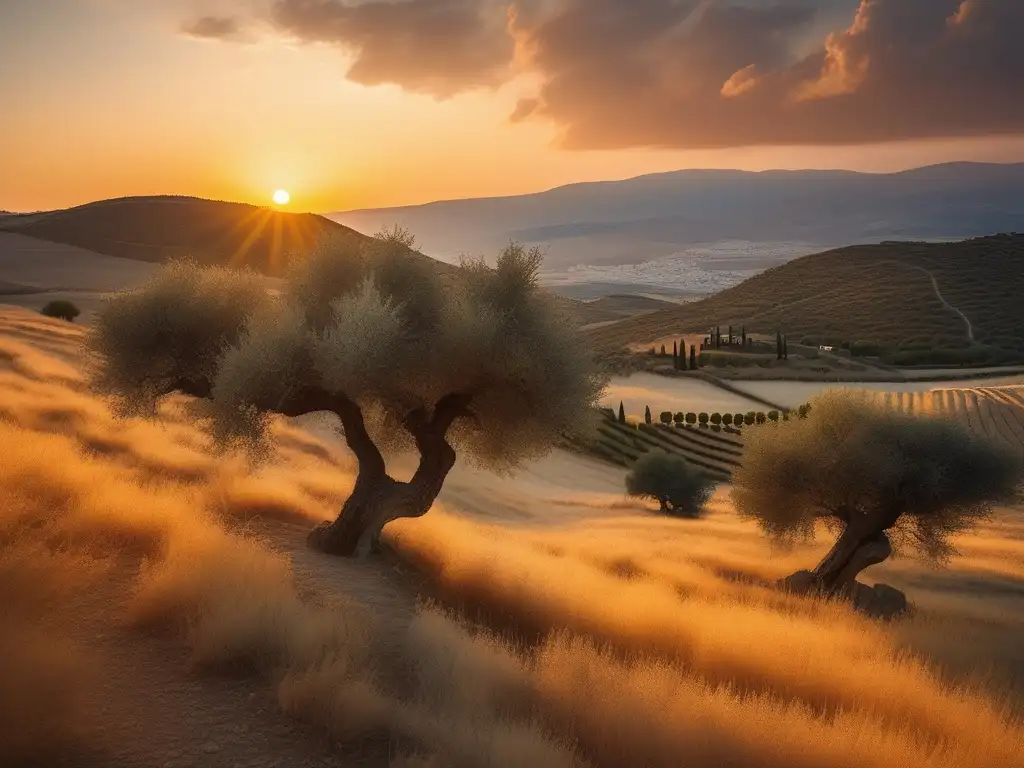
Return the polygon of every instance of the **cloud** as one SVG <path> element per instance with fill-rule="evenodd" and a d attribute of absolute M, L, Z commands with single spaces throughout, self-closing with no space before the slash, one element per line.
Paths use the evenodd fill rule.
<path fill-rule="evenodd" d="M 372 0 L 358 4 L 336 0 L 279 0 L 271 7 L 270 20 L 276 30 L 300 41 L 334 44 L 352 55 L 353 61 L 346 74 L 349 79 L 366 85 L 397 84 L 410 91 L 448 97 L 462 91 L 484 86 L 497 86 L 507 78 L 513 54 L 513 42 L 507 31 L 507 11 L 501 3 L 488 0 Z"/>
<path fill-rule="evenodd" d="M 1024 55 L 1016 38 L 1024 25 L 1024 3 L 1019 0 L 863 0 L 849 28 L 832 34 L 809 54 L 797 55 L 795 44 L 815 17 L 810 7 L 778 3 L 677 2 L 673 0 L 564 0 L 514 17 L 513 34 L 543 81 L 532 107 L 518 109 L 516 117 L 547 118 L 563 128 L 563 145 L 582 149 L 648 146 L 688 148 L 714 148 L 778 144 L 866 143 L 915 138 L 977 136 L 1024 132 Z"/>
<path fill-rule="evenodd" d="M 230 16 L 204 16 L 182 25 L 182 33 L 188 36 L 201 39 L 230 40 L 237 40 L 241 38 L 244 32 L 244 24 L 238 17 Z"/>
<path fill-rule="evenodd" d="M 1024 26 L 1024 0 L 231 0 L 250 11 L 203 17 L 186 28 L 195 37 L 235 39 L 250 25 L 304 43 L 334 45 L 348 57 L 347 79 L 367 85 L 395 84 L 409 91 L 447 98 L 467 90 L 498 87 L 521 75 L 536 86 L 510 115 L 510 121 L 545 120 L 558 126 L 564 148 L 608 149 L 632 147 L 717 148 L 763 145 L 854 144 L 909 139 L 1024 134 L 1024 51 L 1016 39 Z"/>

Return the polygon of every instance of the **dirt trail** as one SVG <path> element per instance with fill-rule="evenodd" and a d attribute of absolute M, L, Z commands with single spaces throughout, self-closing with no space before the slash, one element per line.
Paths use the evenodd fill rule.
<path fill-rule="evenodd" d="M 883 263 L 898 264 L 902 266 L 917 270 L 927 275 L 931 281 L 935 295 L 946 308 L 955 313 L 963 320 L 967 331 L 968 338 L 972 344 L 976 342 L 971 321 L 960 309 L 948 302 L 940 290 L 937 279 L 933 273 L 926 268 L 897 261 L 888 261 Z"/>
<path fill-rule="evenodd" d="M 246 676 L 211 675 L 191 669 L 188 651 L 177 636 L 140 632 L 123 627 L 117 614 L 131 585 L 131 574 L 125 573 L 90 593 L 61 624 L 70 627 L 69 639 L 81 648 L 99 674 L 87 692 L 88 723 L 84 724 L 83 752 L 67 757 L 62 765 L 72 768 L 259 768 L 383 768 L 388 765 L 386 746 L 363 750 L 363 754 L 339 754 L 320 731 L 290 719 L 281 713 L 268 682 Z"/>

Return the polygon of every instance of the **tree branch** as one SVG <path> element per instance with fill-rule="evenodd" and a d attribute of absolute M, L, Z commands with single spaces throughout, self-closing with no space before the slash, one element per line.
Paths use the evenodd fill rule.
<path fill-rule="evenodd" d="M 265 409 L 291 418 L 324 411 L 334 413 L 342 422 L 346 442 L 357 458 L 361 471 L 378 476 L 386 474 L 386 465 L 382 455 L 367 430 L 361 410 L 357 403 L 343 395 L 335 394 L 317 387 L 305 387 L 290 393 L 274 407 Z M 177 392 L 202 399 L 212 398 L 212 383 L 203 378 L 193 379 L 177 378 L 158 391 L 161 396 Z"/>

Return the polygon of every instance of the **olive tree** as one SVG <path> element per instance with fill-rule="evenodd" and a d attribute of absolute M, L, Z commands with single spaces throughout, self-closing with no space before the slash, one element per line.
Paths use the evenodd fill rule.
<path fill-rule="evenodd" d="M 815 398 L 805 418 L 768 424 L 748 435 L 739 469 L 734 470 L 732 496 L 738 512 L 757 521 L 769 536 L 782 541 L 813 536 L 816 521 L 824 521 L 837 535 L 837 541 L 813 572 L 819 589 L 832 593 L 850 586 L 863 569 L 889 558 L 895 546 L 910 545 L 941 562 L 954 553 L 950 536 L 968 530 L 989 514 L 994 503 L 1014 498 L 1022 469 L 1016 457 L 979 438 L 954 421 L 917 416 L 889 408 L 868 393 L 833 391 Z"/>
<path fill-rule="evenodd" d="M 166 267 L 142 288 L 111 298 L 99 312 L 91 340 L 94 386 L 112 396 L 122 412 L 152 413 L 159 398 L 176 391 L 201 399 L 199 409 L 220 447 L 246 447 L 251 455 L 266 455 L 268 427 L 275 414 L 294 417 L 317 412 L 333 413 L 359 466 L 354 487 L 335 521 L 318 526 L 310 535 L 310 544 L 329 553 L 349 555 L 376 551 L 383 526 L 396 518 L 421 516 L 429 510 L 459 454 L 500 471 L 547 452 L 561 436 L 588 430 L 603 385 L 571 322 L 536 284 L 542 254 L 511 243 L 500 255 L 494 268 L 475 260 L 442 275 L 439 265 L 412 250 L 412 238 L 398 230 L 379 234 L 369 245 L 359 246 L 349 239 L 324 240 L 306 259 L 295 263 L 275 296 L 254 273 L 176 263 Z M 390 476 L 386 458 L 406 450 L 419 455 L 418 465 L 408 482 Z"/>
<path fill-rule="evenodd" d="M 661 451 L 651 451 L 640 456 L 634 464 L 626 478 L 627 495 L 658 501 L 661 511 L 671 515 L 696 517 L 714 492 L 715 483 L 680 456 Z"/>

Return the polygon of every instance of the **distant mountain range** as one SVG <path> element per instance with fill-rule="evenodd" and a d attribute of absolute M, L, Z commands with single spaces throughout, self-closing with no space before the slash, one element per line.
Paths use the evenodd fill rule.
<path fill-rule="evenodd" d="M 844 171 L 770 171 L 690 170 L 643 176 L 629 180 L 575 184 L 529 195 L 435 202 L 425 205 L 331 213 L 328 218 L 365 233 L 398 223 L 412 230 L 424 251 L 440 259 L 454 260 L 461 254 L 492 256 L 511 239 L 544 246 L 548 252 L 545 269 L 562 270 L 580 264 L 599 266 L 626 265 L 667 257 L 692 249 L 736 242 L 775 246 L 775 254 L 759 269 L 825 247 L 892 240 L 954 240 L 1001 232 L 1024 231 L 1024 164 L 950 163 L 890 174 L 873 174 Z"/>

